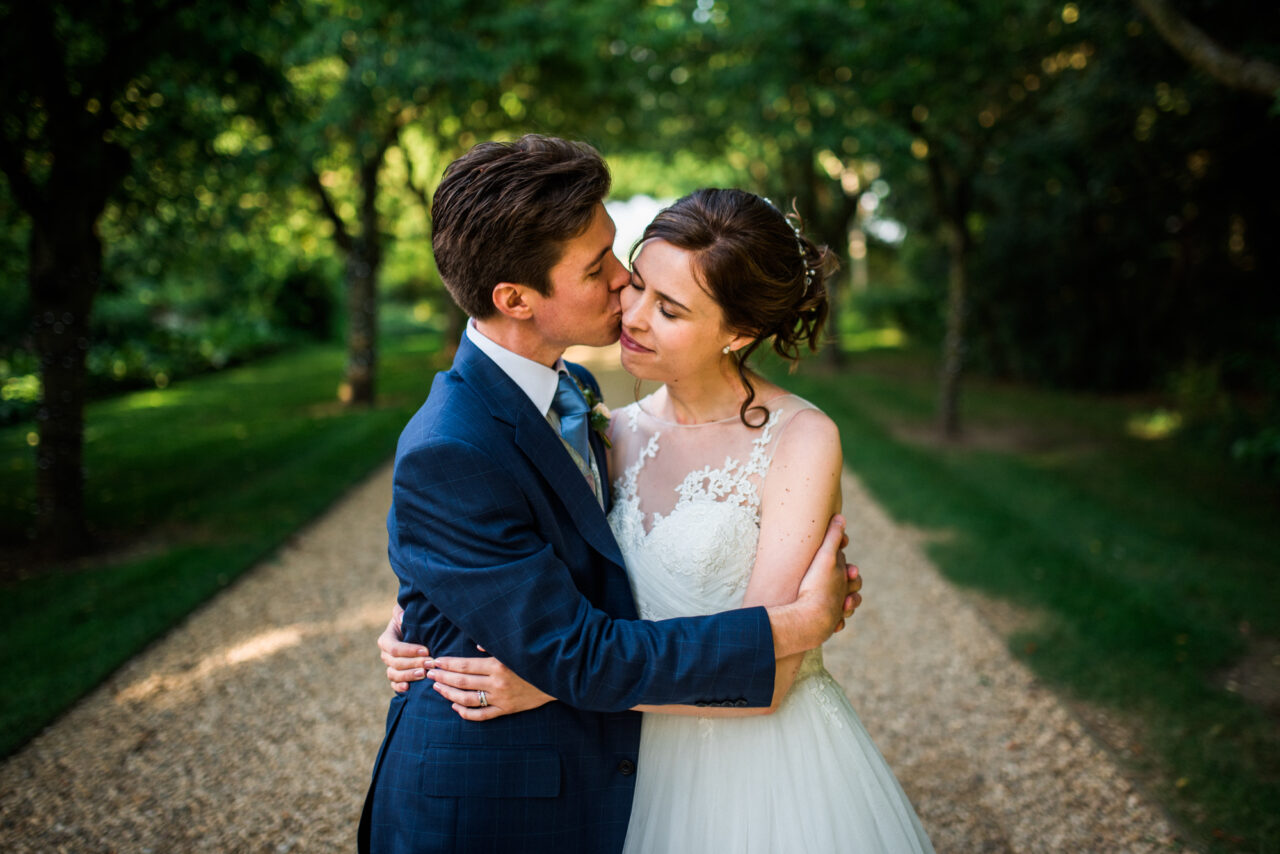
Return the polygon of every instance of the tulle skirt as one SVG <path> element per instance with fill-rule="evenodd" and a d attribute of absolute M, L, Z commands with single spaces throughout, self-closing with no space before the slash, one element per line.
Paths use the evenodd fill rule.
<path fill-rule="evenodd" d="M 715 719 L 654 714 L 644 715 L 635 795 L 624 854 L 766 854 L 844 852 L 933 852 L 929 840 L 904 793 L 839 686 L 821 664 L 820 654 L 809 654 L 784 702 L 772 716 Z"/>

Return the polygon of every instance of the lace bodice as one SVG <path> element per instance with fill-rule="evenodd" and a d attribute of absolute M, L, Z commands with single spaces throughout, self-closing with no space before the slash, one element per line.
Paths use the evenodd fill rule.
<path fill-rule="evenodd" d="M 621 549 L 641 616 L 647 620 L 711 613 L 740 606 L 750 576 L 759 536 L 761 491 L 779 438 L 797 413 L 814 407 L 796 396 L 784 394 L 769 401 L 767 421 L 760 429 L 747 428 L 737 417 L 704 424 L 682 425 L 656 418 L 645 409 L 650 397 L 613 413 L 611 467 L 614 474 L 614 503 L 608 519 Z"/>

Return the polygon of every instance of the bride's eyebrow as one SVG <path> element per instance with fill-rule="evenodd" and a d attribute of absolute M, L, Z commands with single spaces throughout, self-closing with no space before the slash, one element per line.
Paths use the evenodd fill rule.
<path fill-rule="evenodd" d="M 685 305 L 663 292 L 659 291 L 655 289 L 655 293 L 659 298 L 677 308 L 684 310 L 685 312 L 692 313 L 690 309 Z M 639 270 L 638 265 L 632 264 L 632 273 L 633 277 L 639 280 L 641 284 L 644 284 L 644 279 Z"/>

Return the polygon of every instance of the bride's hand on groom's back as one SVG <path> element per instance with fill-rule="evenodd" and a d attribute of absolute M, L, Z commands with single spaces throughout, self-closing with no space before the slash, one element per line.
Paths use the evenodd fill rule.
<path fill-rule="evenodd" d="M 397 604 L 393 610 L 393 615 L 377 642 L 381 659 L 387 668 L 386 673 L 394 691 L 401 693 L 407 691 L 410 682 L 422 680 L 425 676 L 426 670 L 431 664 L 427 648 L 419 644 L 406 643 L 402 641 L 401 620 L 404 610 Z"/>

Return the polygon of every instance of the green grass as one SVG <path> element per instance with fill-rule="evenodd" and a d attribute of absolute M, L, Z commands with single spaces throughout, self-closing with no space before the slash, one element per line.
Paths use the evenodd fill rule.
<path fill-rule="evenodd" d="M 835 376 L 813 366 L 779 381 L 824 408 L 841 426 L 846 462 L 897 520 L 943 533 L 929 547 L 930 556 L 952 582 L 1016 604 L 1029 622 L 1007 638 L 1012 651 L 1075 704 L 1086 720 L 1100 711 L 1128 726 L 1136 740 L 1117 746 L 1198 845 L 1217 851 L 1280 851 L 1280 750 L 1276 718 L 1220 686 L 1222 671 L 1248 652 L 1252 641 L 1280 638 L 1280 491 L 1174 439 L 1146 441 L 1130 437 L 1124 427 L 1139 403 L 967 380 L 963 407 L 974 442 L 950 447 L 927 439 L 934 408 L 934 380 L 926 359 L 908 352 L 856 356 L 850 370 Z"/>
<path fill-rule="evenodd" d="M 391 454 L 400 429 L 426 396 L 433 373 L 442 366 L 437 334 L 395 336 L 384 345 L 379 376 L 379 403 L 373 408 L 345 409 L 334 398 L 345 360 L 341 346 L 315 346 L 158 390 L 140 392 L 91 404 L 87 409 L 85 453 L 88 523 L 100 537 L 121 546 L 94 561 L 45 571 L 0 586 L 0 756 L 9 754 L 131 656 L 271 551 Z M 0 544 L 21 542 L 30 523 L 34 493 L 33 456 L 26 440 L 30 424 L 0 431 Z"/>

